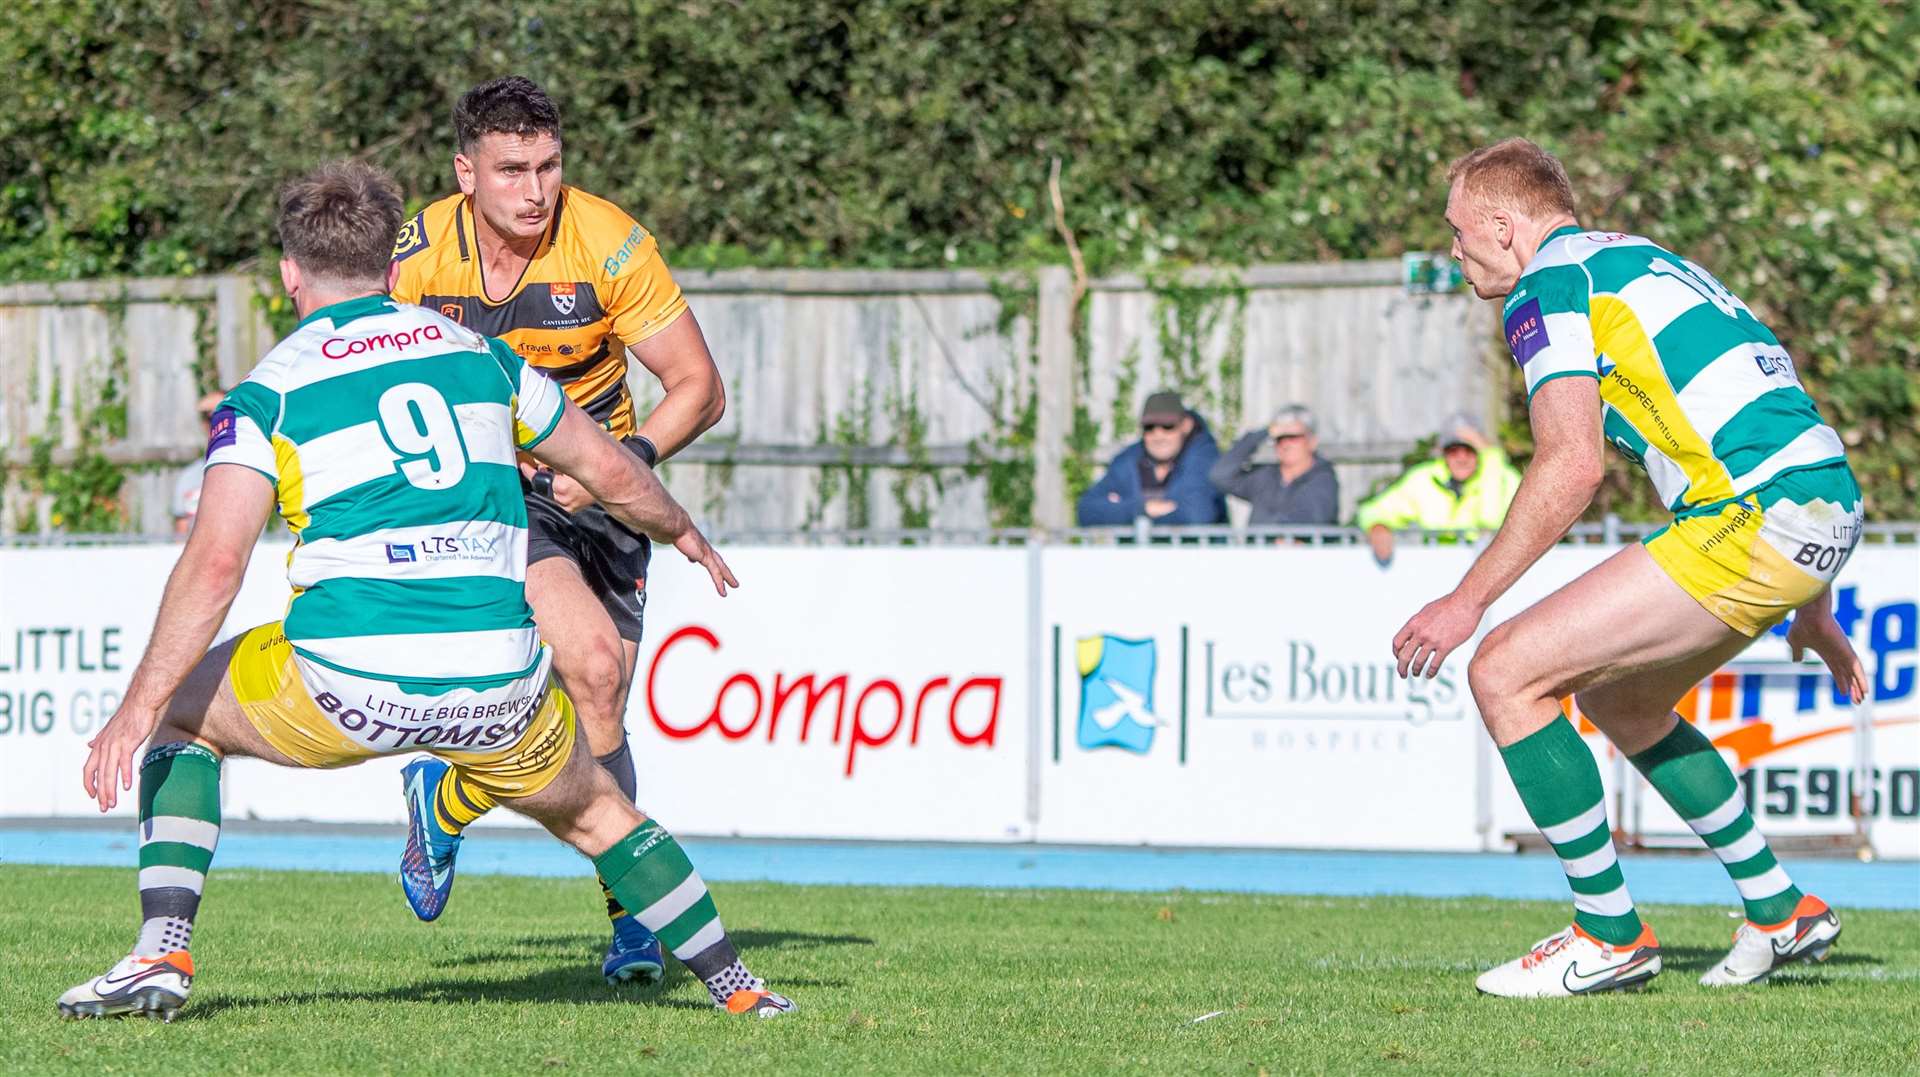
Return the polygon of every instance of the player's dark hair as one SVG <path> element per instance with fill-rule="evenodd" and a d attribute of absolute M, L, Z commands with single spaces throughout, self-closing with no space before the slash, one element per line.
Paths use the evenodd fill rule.
<path fill-rule="evenodd" d="M 550 134 L 558 141 L 561 137 L 560 114 L 552 99 L 531 80 L 521 75 L 509 75 L 477 85 L 462 95 L 455 104 L 453 118 L 457 145 L 461 153 L 468 153 L 479 139 L 487 134 L 502 133 L 523 136 Z"/>
<path fill-rule="evenodd" d="M 282 187 L 279 195 L 277 225 L 283 252 L 308 275 L 344 284 L 368 284 L 383 291 L 394 237 L 406 215 L 397 184 L 385 171 L 360 161 L 347 160 L 325 164 Z"/>
<path fill-rule="evenodd" d="M 1514 137 L 1480 148 L 1454 161 L 1448 171 L 1449 186 L 1462 182 L 1471 194 L 1510 205 L 1537 217 L 1576 213 L 1575 197 L 1566 171 L 1558 159 L 1532 141 Z"/>

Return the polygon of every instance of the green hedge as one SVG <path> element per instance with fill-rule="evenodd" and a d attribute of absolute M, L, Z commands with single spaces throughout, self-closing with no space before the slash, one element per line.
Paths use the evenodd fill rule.
<path fill-rule="evenodd" d="M 1915 290 L 1920 238 L 1920 20 L 1911 5 L 1852 0 L 1796 5 L 1734 1 L 1437 4 L 1427 0 L 1221 4 L 1201 0 L 893 3 L 804 0 L 450 5 L 441 0 L 388 0 L 380 5 L 250 0 L 32 0 L 1 15 L 0 279 L 202 272 L 253 263 L 268 250 L 274 184 L 323 156 L 361 153 L 393 169 L 420 202 L 450 186 L 448 108 L 461 89 L 485 77 L 521 70 L 546 83 L 566 112 L 570 179 L 625 203 L 666 240 L 676 265 L 1006 266 L 1065 260 L 1045 196 L 1050 161 L 1061 159 L 1067 219 L 1094 267 L 1366 257 L 1445 247 L 1441 176 L 1449 158 L 1492 136 L 1527 132 L 1565 155 L 1590 224 L 1648 233 L 1715 269 L 1782 334 L 1830 417 L 1849 437 L 1876 516 L 1920 516 L 1920 319 Z M 1644 511 L 1643 482 L 1621 480 L 1610 504 Z"/>

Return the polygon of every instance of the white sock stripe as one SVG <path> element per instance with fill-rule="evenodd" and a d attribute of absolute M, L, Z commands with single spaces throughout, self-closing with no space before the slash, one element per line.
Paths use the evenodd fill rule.
<path fill-rule="evenodd" d="M 1600 848 L 1586 855 L 1570 859 L 1565 858 L 1561 860 L 1566 875 L 1570 878 L 1587 878 L 1601 873 L 1616 864 L 1617 858 L 1613 845 L 1611 840 Z"/>
<path fill-rule="evenodd" d="M 1761 900 L 1775 896 L 1783 892 L 1792 885 L 1790 877 L 1778 864 L 1760 875 L 1744 879 L 1736 879 L 1735 884 L 1743 900 Z"/>
<path fill-rule="evenodd" d="M 1607 822 L 1605 805 L 1602 800 L 1572 819 L 1552 826 L 1541 827 L 1541 831 L 1548 841 L 1557 845 L 1563 844 L 1586 835 Z"/>
<path fill-rule="evenodd" d="M 1686 820 L 1690 828 L 1698 835 L 1704 836 L 1718 831 L 1732 824 L 1746 811 L 1744 794 L 1737 788 L 1726 801 L 1703 816 Z"/>
<path fill-rule="evenodd" d="M 680 946 L 671 950 L 675 957 L 683 961 L 693 958 L 723 938 L 725 933 L 720 919 L 716 916 Z"/>
<path fill-rule="evenodd" d="M 1574 893 L 1574 903 L 1577 910 L 1607 916 L 1622 916 L 1632 911 L 1633 905 L 1627 888 L 1623 886 L 1602 894 L 1592 895 Z"/>
<path fill-rule="evenodd" d="M 142 890 L 162 888 L 183 888 L 199 894 L 203 891 L 204 874 L 190 869 L 170 866 L 157 866 L 140 868 L 138 875 L 138 888 Z"/>
<path fill-rule="evenodd" d="M 1735 864 L 1749 859 L 1766 849 L 1767 843 L 1756 826 L 1745 835 L 1726 845 L 1712 850 L 1723 864 Z"/>
<path fill-rule="evenodd" d="M 145 846 L 151 842 L 170 842 L 190 845 L 211 851 L 216 848 L 220 829 L 219 824 L 185 817 L 169 816 L 154 816 L 141 826 L 141 845 Z"/>
<path fill-rule="evenodd" d="M 706 891 L 705 884 L 695 870 L 682 883 L 651 905 L 635 914 L 636 920 L 657 932 L 692 907 Z"/>

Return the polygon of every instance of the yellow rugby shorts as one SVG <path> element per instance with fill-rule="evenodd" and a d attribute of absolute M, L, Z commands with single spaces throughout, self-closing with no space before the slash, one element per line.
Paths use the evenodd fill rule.
<path fill-rule="evenodd" d="M 1748 637 L 1756 637 L 1817 596 L 1835 577 L 1857 544 L 1863 519 L 1861 495 L 1847 464 L 1838 463 L 1783 475 L 1740 499 L 1679 519 L 1645 539 L 1643 545 L 1662 570 L 1719 620 Z"/>
<path fill-rule="evenodd" d="M 307 685 L 281 623 L 275 622 L 248 630 L 237 643 L 228 662 L 229 679 L 241 710 L 267 743 L 304 768 L 333 768 L 351 765 L 384 753 L 352 739 L 315 699 Z M 527 797 L 545 788 L 559 773 L 571 755 L 577 734 L 574 707 L 556 682 L 549 680 L 544 697 L 521 736 L 506 748 L 488 751 L 424 749 L 448 762 L 460 777 L 499 800 Z"/>

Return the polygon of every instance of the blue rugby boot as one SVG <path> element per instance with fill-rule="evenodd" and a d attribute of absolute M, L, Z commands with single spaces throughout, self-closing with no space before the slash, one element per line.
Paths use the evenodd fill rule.
<path fill-rule="evenodd" d="M 406 898 L 415 915 L 422 921 L 433 921 L 444 910 L 454 879 L 454 861 L 462 835 L 445 830 L 439 821 L 434 802 L 440 781 L 450 768 L 448 764 L 432 756 L 424 756 L 408 764 L 402 772 L 408 815 L 408 836 L 400 867 L 399 878 Z"/>
<path fill-rule="evenodd" d="M 603 960 L 602 973 L 609 984 L 637 981 L 649 985 L 658 983 L 664 976 L 664 952 L 660 940 L 624 909 L 608 894 L 609 913 L 612 918 L 613 937 Z"/>

